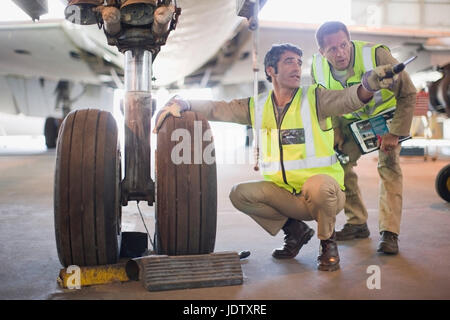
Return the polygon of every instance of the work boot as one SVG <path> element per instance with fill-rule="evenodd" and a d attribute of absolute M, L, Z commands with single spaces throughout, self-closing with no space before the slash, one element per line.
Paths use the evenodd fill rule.
<path fill-rule="evenodd" d="M 273 257 L 279 259 L 287 259 L 294 258 L 298 253 L 302 246 L 307 243 L 311 239 L 314 234 L 314 230 L 308 227 L 304 222 L 289 218 L 285 224 L 282 228 L 285 234 L 284 240 L 284 244 L 283 248 L 279 248 L 274 250 L 272 254 Z"/>
<path fill-rule="evenodd" d="M 361 224 L 348 224 L 348 223 L 344 225 L 343 229 L 337 232 L 336 231 L 336 235 L 337 241 L 350 240 L 357 238 L 367 238 L 370 234 L 370 232 L 368 228 L 367 223 Z"/>
<path fill-rule="evenodd" d="M 382 231 L 381 234 L 381 238 L 378 245 L 377 252 L 380 252 L 390 254 L 397 254 L 398 252 L 398 235 L 389 231 Z"/>
<path fill-rule="evenodd" d="M 333 231 L 332 235 L 329 239 L 320 241 L 320 247 L 318 259 L 318 270 L 323 271 L 337 271 L 340 267 L 339 263 L 340 261 L 336 239 L 336 232 Z"/>

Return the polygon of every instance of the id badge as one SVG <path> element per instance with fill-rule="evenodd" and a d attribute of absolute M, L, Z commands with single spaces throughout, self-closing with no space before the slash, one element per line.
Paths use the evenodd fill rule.
<path fill-rule="evenodd" d="M 303 127 L 298 129 L 289 129 L 281 130 L 281 141 L 282 145 L 303 144 L 305 143 L 305 136 Z"/>

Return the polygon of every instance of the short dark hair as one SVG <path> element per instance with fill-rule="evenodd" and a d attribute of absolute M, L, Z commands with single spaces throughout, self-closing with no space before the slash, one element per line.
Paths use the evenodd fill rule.
<path fill-rule="evenodd" d="M 267 80 L 270 82 L 272 82 L 271 76 L 268 75 L 267 70 L 266 70 L 269 66 L 274 68 L 276 73 L 278 72 L 277 67 L 277 65 L 280 59 L 281 55 L 287 51 L 293 52 L 301 57 L 303 53 L 301 49 L 298 47 L 294 45 L 287 43 L 283 44 L 276 44 L 272 45 L 271 49 L 266 53 L 264 61 L 264 68 Z"/>
<path fill-rule="evenodd" d="M 316 33 L 316 39 L 317 43 L 319 46 L 319 48 L 324 48 L 324 37 L 328 35 L 336 33 L 340 31 L 342 31 L 347 35 L 348 39 L 350 39 L 350 35 L 348 30 L 345 24 L 341 22 L 337 21 L 330 21 L 323 23 L 319 28 Z"/>

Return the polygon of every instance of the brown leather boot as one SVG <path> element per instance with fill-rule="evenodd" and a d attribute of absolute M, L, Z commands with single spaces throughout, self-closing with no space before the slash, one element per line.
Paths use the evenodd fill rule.
<path fill-rule="evenodd" d="M 308 227 L 304 222 L 289 218 L 285 224 L 282 229 L 285 234 L 284 240 L 284 244 L 283 248 L 278 248 L 273 251 L 272 256 L 278 259 L 287 259 L 294 258 L 298 253 L 302 246 L 307 243 L 311 239 L 314 234 L 314 230 Z"/>
<path fill-rule="evenodd" d="M 392 232 L 388 231 L 383 231 L 382 230 L 381 235 L 382 236 L 378 245 L 377 252 L 382 252 L 388 254 L 397 254 L 399 250 L 398 247 L 398 235 Z"/>
<path fill-rule="evenodd" d="M 340 269 L 339 262 L 340 261 L 336 239 L 336 232 L 333 232 L 332 236 L 329 239 L 320 241 L 320 249 L 318 259 L 318 270 L 325 271 L 334 271 Z"/>
<path fill-rule="evenodd" d="M 346 223 L 343 228 L 342 230 L 336 232 L 336 235 L 337 241 L 350 240 L 357 238 L 365 238 L 369 237 L 370 233 L 370 232 L 368 228 L 367 223 L 361 224 L 350 224 Z"/>

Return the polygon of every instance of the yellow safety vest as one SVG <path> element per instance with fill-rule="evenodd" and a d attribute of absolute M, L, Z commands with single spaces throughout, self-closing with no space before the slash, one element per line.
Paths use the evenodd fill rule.
<path fill-rule="evenodd" d="M 363 74 L 367 71 L 374 69 L 376 66 L 376 49 L 381 46 L 389 50 L 388 48 L 379 44 L 375 45 L 361 41 L 352 41 L 354 50 L 354 63 L 353 67 L 354 71 L 354 75 L 347 80 L 345 87 L 349 87 L 360 83 Z M 374 96 L 368 104 L 354 112 L 344 115 L 345 118 L 350 119 L 366 119 L 383 111 L 390 108 L 395 107 L 397 103 L 393 92 L 385 88 L 374 93 Z M 316 83 L 321 85 L 328 89 L 340 90 L 344 88 L 340 82 L 334 79 L 328 61 L 320 54 L 315 54 L 313 57 L 312 69 L 313 67 L 313 76 Z"/>
<path fill-rule="evenodd" d="M 320 128 L 316 107 L 316 89 L 319 85 L 313 85 L 308 87 L 298 89 L 291 103 L 286 111 L 279 127 L 278 128 L 272 97 L 272 91 L 270 91 L 268 97 L 259 97 L 256 109 L 253 98 L 250 99 L 250 114 L 253 127 L 259 135 L 259 143 L 261 159 L 261 170 L 265 180 L 271 181 L 292 193 L 298 194 L 302 190 L 302 186 L 309 177 L 319 174 L 326 174 L 334 178 L 344 191 L 344 172 L 336 157 L 333 145 L 334 134 L 332 129 L 324 131 Z M 331 118 L 326 118 L 327 127 L 331 128 Z"/>

